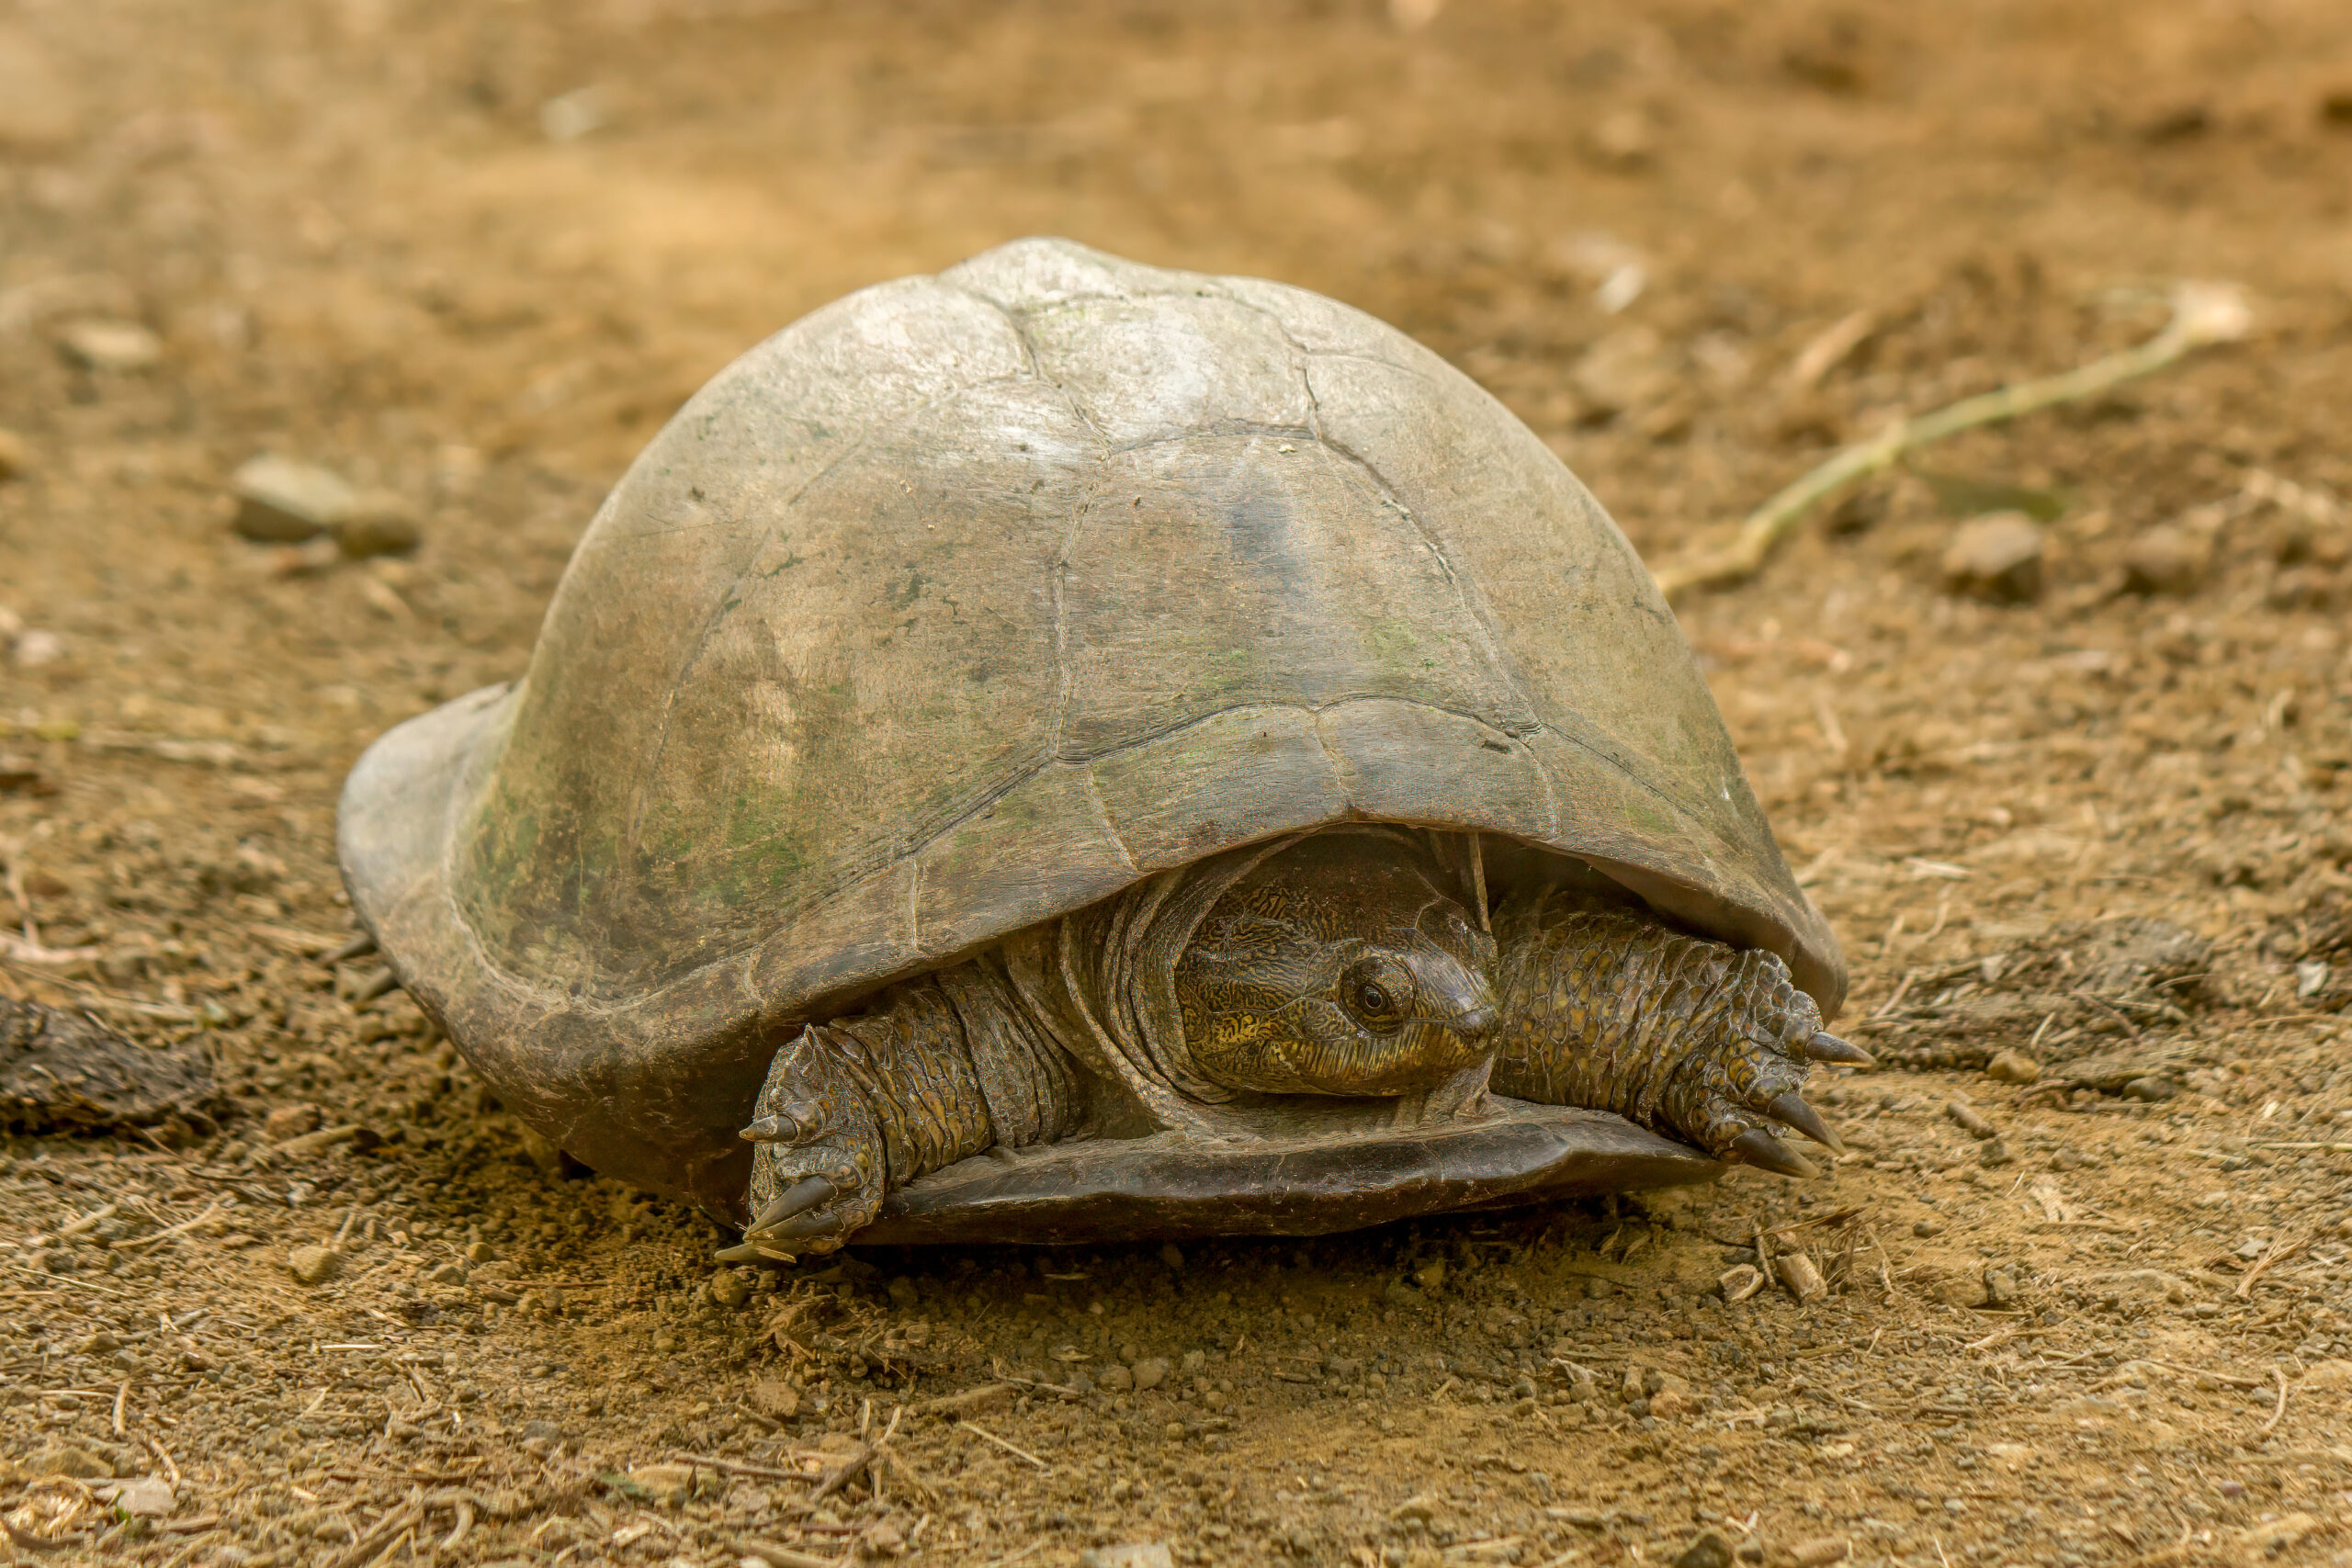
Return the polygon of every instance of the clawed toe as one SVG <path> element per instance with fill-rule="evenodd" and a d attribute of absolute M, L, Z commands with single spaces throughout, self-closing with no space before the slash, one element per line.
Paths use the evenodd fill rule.
<path fill-rule="evenodd" d="M 829 1210 L 820 1209 L 787 1219 L 761 1232 L 758 1240 L 786 1247 L 791 1243 L 837 1234 L 843 1228 L 842 1216 Z"/>
<path fill-rule="evenodd" d="M 797 1182 L 763 1209 L 746 1233 L 751 1237 L 772 1232 L 785 1222 L 829 1201 L 836 1193 L 836 1185 L 823 1176 L 809 1176 Z"/>
<path fill-rule="evenodd" d="M 1874 1066 L 1874 1057 L 1865 1050 L 1826 1032 L 1815 1032 L 1804 1046 L 1804 1055 L 1814 1061 L 1829 1064 L 1860 1066 Z"/>
<path fill-rule="evenodd" d="M 788 1109 L 780 1112 L 759 1117 L 739 1131 L 739 1137 L 750 1142 L 793 1145 L 805 1144 L 821 1135 L 825 1129 L 822 1117 L 807 1111 Z"/>
<path fill-rule="evenodd" d="M 1778 1141 L 1767 1129 L 1750 1128 L 1733 1140 L 1729 1149 L 1747 1163 L 1781 1175 L 1809 1179 L 1818 1174 L 1817 1168 L 1803 1156 Z"/>
<path fill-rule="evenodd" d="M 1776 1119 L 1835 1153 L 1844 1153 L 1843 1142 L 1818 1112 L 1795 1091 L 1792 1089 L 1772 1100 L 1766 1109 Z"/>

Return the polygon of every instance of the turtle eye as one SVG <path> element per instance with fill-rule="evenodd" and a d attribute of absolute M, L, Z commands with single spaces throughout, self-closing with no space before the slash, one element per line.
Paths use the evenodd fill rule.
<path fill-rule="evenodd" d="M 1380 1032 L 1390 1032 L 1401 1025 L 1405 988 L 1397 985 L 1394 966 L 1368 963 L 1345 978 L 1340 989 L 1340 997 L 1345 1008 L 1360 1023 Z"/>

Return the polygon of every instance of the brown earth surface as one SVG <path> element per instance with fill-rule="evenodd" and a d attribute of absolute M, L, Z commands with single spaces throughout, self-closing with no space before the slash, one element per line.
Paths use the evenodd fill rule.
<path fill-rule="evenodd" d="M 132 1131 L 9 1138 L 0 1163 L 0 1510 L 22 1558 L 155 1563 L 1075 1562 L 1089 1548 L 1164 1540 L 1177 1562 L 1987 1564 L 2352 1562 L 2352 38 L 2339 0 L 1604 5 L 794 5 L 786 0 L 11 1 L 0 12 L 0 996 L 82 1007 L 142 1046 L 211 1057 L 221 1103 Z M 584 1172 L 520 1134 L 405 1000 L 319 960 L 349 934 L 331 841 L 337 784 L 361 747 L 398 719 L 522 668 L 542 606 L 600 495 L 671 408 L 736 351 L 832 296 L 1028 232 L 1060 232 L 1148 261 L 1280 276 L 1351 300 L 1415 333 L 1495 389 L 1581 473 L 1654 561 L 1692 544 L 1891 415 L 2081 362 L 2154 332 L 2176 278 L 2242 284 L 2252 335 L 2098 400 L 1953 441 L 1834 507 L 1751 584 L 1682 606 L 1760 796 L 1854 963 L 1847 1025 L 1884 1064 L 1823 1089 L 1854 1148 L 1815 1184 L 1736 1172 L 1713 1189 L 1313 1239 L 1057 1251 L 864 1251 L 794 1272 L 714 1274 L 710 1224 Z M 362 561 L 233 535 L 228 476 L 262 452 L 325 465 L 418 511 L 423 547 Z M 2040 580 L 1949 591 L 1942 558 L 1968 517 L 2016 505 L 2041 512 Z M 1826 1275 L 1825 1295 L 1739 1292 L 1758 1235 Z"/>

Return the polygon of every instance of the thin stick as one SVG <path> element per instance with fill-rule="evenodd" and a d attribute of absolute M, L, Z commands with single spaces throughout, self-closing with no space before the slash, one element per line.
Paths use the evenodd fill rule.
<path fill-rule="evenodd" d="M 2258 1278 L 2277 1263 L 2299 1250 L 2305 1245 L 2308 1237 L 2299 1237 L 2274 1244 L 2268 1251 L 2252 1266 L 2241 1280 L 2233 1293 L 2240 1299 L 2247 1299 L 2252 1287 Z"/>
<path fill-rule="evenodd" d="M 1043 1472 L 1050 1472 L 1052 1466 L 1040 1458 L 989 1432 L 967 1420 L 959 1419 L 956 1424 L 959 1427 L 968 1431 L 995 1446 L 1032 1464 Z"/>
<path fill-rule="evenodd" d="M 673 1449 L 674 1456 L 691 1462 L 723 1472 L 767 1479 L 800 1481 L 805 1482 L 815 1479 L 803 1472 L 733 1461 Z"/>
<path fill-rule="evenodd" d="M 2278 1426 L 2282 1418 L 2288 1403 L 2290 1388 L 2283 1371 L 2274 1369 L 2273 1374 L 2277 1381 L 2277 1406 L 2272 1414 L 2258 1429 L 2260 1434 L 2267 1435 Z"/>
<path fill-rule="evenodd" d="M 1730 586 L 1756 575 L 1772 552 L 1815 507 L 1850 483 L 1889 469 L 1907 453 L 1958 433 L 2091 397 L 2164 367 L 2199 347 L 2242 339 L 2251 327 L 2250 312 L 2239 289 L 2224 283 L 2182 283 L 2173 290 L 2171 318 L 2162 331 L 2143 344 L 2064 373 L 2004 387 L 1917 417 L 1900 419 L 1876 438 L 1848 446 L 1776 494 L 1744 520 L 1728 547 L 1666 565 L 1655 574 L 1662 594 L 1673 602 L 1693 590 Z"/>
<path fill-rule="evenodd" d="M 169 1452 L 160 1441 L 142 1430 L 139 1435 L 139 1441 L 150 1450 L 163 1466 L 175 1488 L 180 1487 L 182 1483 L 181 1472 Z"/>
<path fill-rule="evenodd" d="M 204 1212 L 197 1216 L 146 1235 L 118 1241 L 113 1244 L 113 1250 L 126 1251 L 147 1246 L 200 1226 L 214 1218 L 232 1199 L 225 1201 L 216 1197 Z"/>

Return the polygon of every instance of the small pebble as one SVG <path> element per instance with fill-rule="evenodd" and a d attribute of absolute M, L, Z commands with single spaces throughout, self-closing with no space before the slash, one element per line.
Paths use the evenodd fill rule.
<path fill-rule="evenodd" d="M 0 482 L 22 477 L 30 471 L 32 465 L 31 448 L 26 439 L 13 430 L 0 427 Z"/>
<path fill-rule="evenodd" d="M 1790 1549 L 1787 1558 L 1792 1568 L 1823 1568 L 1844 1560 L 1849 1555 L 1849 1542 L 1843 1537 L 1822 1537 L 1797 1543 Z"/>
<path fill-rule="evenodd" d="M 2013 1156 L 2006 1143 L 1998 1137 L 1979 1144 L 1977 1152 L 1980 1164 L 1987 1168 L 2005 1166 L 2011 1163 Z"/>
<path fill-rule="evenodd" d="M 463 1285 L 468 1280 L 468 1271 L 462 1263 L 452 1260 L 444 1262 L 427 1272 L 424 1278 L 428 1283 L 446 1285 Z"/>
<path fill-rule="evenodd" d="M 1164 1243 L 1159 1249 L 1159 1256 L 1165 1266 L 1173 1272 L 1182 1273 L 1184 1269 L 1184 1259 L 1182 1251 L 1172 1243 Z"/>
<path fill-rule="evenodd" d="M 707 1289 L 711 1301 L 729 1310 L 741 1308 L 752 1295 L 752 1284 L 740 1270 L 725 1269 L 712 1275 Z"/>
<path fill-rule="evenodd" d="M 2041 1075 L 2041 1064 L 2015 1049 L 2003 1049 L 1994 1055 L 1986 1064 L 1985 1072 L 1987 1077 L 2001 1082 L 2022 1085 L 2036 1082 Z"/>
<path fill-rule="evenodd" d="M 2154 595 L 2188 595 L 2197 591 L 2208 574 L 2211 555 L 2211 541 L 2188 530 L 2165 525 L 2150 528 L 2129 544 L 2123 558 L 2127 590 L 2134 592 Z"/>
<path fill-rule="evenodd" d="M 674 1507 L 685 1501 L 691 1492 L 695 1472 L 693 1467 L 680 1463 L 658 1463 L 639 1467 L 628 1473 L 628 1480 L 654 1502 L 662 1506 Z"/>
<path fill-rule="evenodd" d="M 1170 1371 L 1169 1363 L 1163 1359 L 1155 1357 L 1138 1359 L 1131 1369 L 1134 1387 L 1141 1392 L 1158 1388 L 1167 1378 Z"/>
<path fill-rule="evenodd" d="M 239 505 L 231 525 L 240 536 L 260 543 L 297 544 L 338 528 L 351 514 L 356 495 L 351 486 L 330 468 L 265 455 L 243 464 L 232 477 L 231 489 Z"/>
<path fill-rule="evenodd" d="M 45 629 L 36 628 L 24 631 L 13 638 L 12 658 L 20 668 L 34 668 L 58 661 L 65 656 L 66 649 L 63 639 L 55 633 Z"/>
<path fill-rule="evenodd" d="M 1927 1217 L 1914 1223 L 1912 1229 L 1914 1236 L 1921 1238 L 1930 1238 L 1942 1234 L 1945 1227 L 1939 1219 L 1933 1217 Z"/>
<path fill-rule="evenodd" d="M 1673 1561 L 1673 1568 L 1728 1568 L 1733 1560 L 1731 1549 L 1722 1535 L 1713 1530 L 1701 1532 Z"/>
<path fill-rule="evenodd" d="M 1136 1378 L 1133 1370 L 1124 1365 L 1113 1364 L 1102 1370 L 1098 1381 L 1099 1386 L 1104 1391 L 1115 1393 L 1128 1392 L 1136 1386 Z"/>
<path fill-rule="evenodd" d="M 1993 603 L 2025 604 L 2040 596 L 2043 577 L 2043 538 L 2041 530 L 2023 512 L 1997 512 L 1969 521 L 1957 530 L 1940 562 L 1944 581 L 1951 590 Z"/>
<path fill-rule="evenodd" d="M 348 512 L 335 530 L 337 547 L 345 558 L 356 559 L 413 552 L 422 542 L 422 530 L 413 507 L 399 493 L 383 491 L 362 491 L 352 499 Z"/>
<path fill-rule="evenodd" d="M 339 1274 L 343 1262 L 342 1255 L 329 1247 L 311 1244 L 294 1247 L 288 1255 L 287 1265 L 298 1282 L 307 1286 L 313 1286 L 331 1280 Z"/>
<path fill-rule="evenodd" d="M 60 343 L 71 357 L 89 369 L 119 373 L 149 368 L 161 361 L 164 344 L 153 331 L 136 322 L 107 320 L 85 320 L 66 324 L 59 333 Z"/>
<path fill-rule="evenodd" d="M 151 1476 L 124 1482 L 113 1490 L 112 1504 L 125 1515 L 151 1518 L 162 1518 L 169 1516 L 175 1505 L 175 1495 L 171 1484 L 161 1477 Z"/>
<path fill-rule="evenodd" d="M 2153 1076 L 2145 1076 L 2129 1080 L 2122 1090 L 2126 1098 L 2143 1102 L 2158 1102 L 2174 1098 L 2178 1092 L 2178 1088 L 2168 1079 Z"/>
<path fill-rule="evenodd" d="M 322 1111 L 316 1104 L 299 1103 L 275 1108 L 264 1118 L 264 1136 L 272 1144 L 316 1131 L 322 1123 Z"/>

